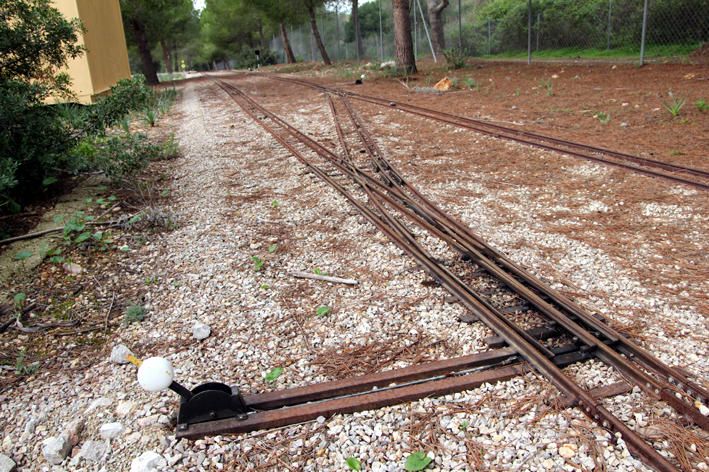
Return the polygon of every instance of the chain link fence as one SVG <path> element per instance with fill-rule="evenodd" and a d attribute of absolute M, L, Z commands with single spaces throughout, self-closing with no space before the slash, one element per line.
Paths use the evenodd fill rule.
<path fill-rule="evenodd" d="M 568 58 L 645 60 L 656 58 L 696 59 L 706 63 L 709 52 L 704 44 L 709 43 L 709 0 L 452 0 L 443 13 L 446 48 L 461 48 L 468 56 L 497 58 L 541 59 Z M 360 4 L 360 19 L 364 50 L 361 60 L 384 61 L 394 58 L 394 40 L 390 0 L 371 0 Z M 353 30 L 349 15 L 350 1 L 337 4 L 332 3 L 318 14 L 318 24 L 329 55 L 334 60 L 358 60 Z M 427 0 L 411 0 L 412 33 L 417 57 L 431 56 L 430 33 L 427 16 Z M 308 24 L 289 28 L 290 41 L 298 60 L 321 60 Z M 280 37 L 274 37 L 269 45 L 283 60 L 283 50 Z"/>

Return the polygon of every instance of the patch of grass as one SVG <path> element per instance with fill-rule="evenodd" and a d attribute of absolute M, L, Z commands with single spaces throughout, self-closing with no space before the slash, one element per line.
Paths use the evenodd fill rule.
<path fill-rule="evenodd" d="M 271 244 L 268 248 L 268 252 L 272 254 L 276 252 L 278 249 L 278 245 L 274 243 L 275 244 Z"/>
<path fill-rule="evenodd" d="M 554 94 L 553 82 L 549 79 L 544 79 L 540 81 L 540 85 L 544 88 L 547 96 L 553 96 Z"/>
<path fill-rule="evenodd" d="M 611 119 L 611 115 L 608 113 L 603 112 L 599 112 L 594 116 L 604 125 L 609 123 Z"/>
<path fill-rule="evenodd" d="M 20 376 L 28 376 L 34 374 L 39 368 L 39 363 L 37 362 L 29 364 L 26 363 L 26 351 L 23 347 L 19 352 L 16 358 L 15 367 L 15 373 Z"/>
<path fill-rule="evenodd" d="M 272 199 L 271 206 L 273 208 L 278 208 L 280 206 L 280 202 L 278 200 L 274 199 L 273 201 Z"/>
<path fill-rule="evenodd" d="M 672 101 L 668 103 L 663 103 L 664 106 L 673 117 L 678 117 L 686 101 L 685 99 L 677 97 L 673 97 Z"/>
<path fill-rule="evenodd" d="M 533 53 L 533 58 L 546 59 L 581 58 L 582 59 L 606 59 L 610 58 L 621 59 L 639 59 L 639 47 L 631 46 L 633 47 L 620 47 L 608 49 L 604 48 L 579 48 L 571 47 L 537 51 Z M 669 57 L 685 58 L 700 46 L 700 43 L 688 44 L 647 45 L 645 51 L 645 58 Z M 519 50 L 517 51 L 510 51 L 483 56 L 483 58 L 490 59 L 508 58 L 513 59 L 527 59 L 527 50 Z"/>
<path fill-rule="evenodd" d="M 695 105 L 697 109 L 697 110 L 703 113 L 709 111 L 709 104 L 704 100 L 706 99 L 700 99 L 695 102 Z"/>
<path fill-rule="evenodd" d="M 466 432 L 469 426 L 469 422 L 468 420 L 464 420 L 458 425 L 458 429 L 463 432 Z"/>
<path fill-rule="evenodd" d="M 124 312 L 124 321 L 128 324 L 141 321 L 144 319 L 146 310 L 143 306 L 135 304 L 128 306 Z"/>
<path fill-rule="evenodd" d="M 144 122 L 150 126 L 150 127 L 154 127 L 156 124 L 158 116 L 156 111 L 152 108 L 148 108 L 144 110 L 143 118 Z"/>
<path fill-rule="evenodd" d="M 475 91 L 479 90 L 479 85 L 475 80 L 475 79 L 471 77 L 467 77 L 464 81 L 465 86 L 470 90 L 475 90 Z"/>
<path fill-rule="evenodd" d="M 265 263 L 266 262 L 257 256 L 252 256 L 251 259 L 253 263 L 253 268 L 254 272 L 260 272 L 263 268 Z"/>

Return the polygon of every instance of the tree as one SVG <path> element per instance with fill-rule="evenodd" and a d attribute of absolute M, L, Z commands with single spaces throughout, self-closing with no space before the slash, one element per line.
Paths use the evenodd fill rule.
<path fill-rule="evenodd" d="M 352 0 L 351 19 L 353 25 L 354 31 L 354 35 L 356 46 L 357 59 L 360 60 L 364 55 L 360 23 L 359 14 L 359 9 L 358 0 Z"/>
<path fill-rule="evenodd" d="M 407 73 L 416 73 L 416 68 L 411 33 L 409 2 L 408 0 L 392 0 L 395 40 L 395 47 L 397 67 L 401 68 Z"/>
<path fill-rule="evenodd" d="M 360 33 L 363 38 L 373 35 L 379 35 L 379 6 L 377 2 L 372 1 L 364 4 L 359 8 L 359 15 Z M 355 41 L 355 32 L 352 17 L 345 25 L 345 38 L 346 42 L 351 42 Z M 386 34 L 391 31 L 391 23 L 388 10 L 382 10 L 382 33 Z"/>
<path fill-rule="evenodd" d="M 289 64 L 296 62 L 295 58 L 288 36 L 286 27 L 288 24 L 299 23 L 303 18 L 303 14 L 302 3 L 300 6 L 297 1 L 269 0 L 246 0 L 246 4 L 255 7 L 271 22 L 278 25 L 280 31 L 284 49 L 286 53 L 286 59 Z"/>
<path fill-rule="evenodd" d="M 62 121 L 57 107 L 46 106 L 43 102 L 50 96 L 70 96 L 68 75 L 58 72 L 69 60 L 83 54 L 83 48 L 76 43 L 82 27 L 78 19 L 68 20 L 46 0 L 3 0 L 0 4 L 0 208 L 11 206 L 17 208 L 13 201 L 20 196 L 38 195 L 37 188 L 54 170 L 64 153 L 73 142 Z"/>
<path fill-rule="evenodd" d="M 449 0 L 427 0 L 427 4 L 428 14 L 431 32 L 431 39 L 434 50 L 437 56 L 441 56 L 445 49 L 444 26 L 442 15 L 443 15 L 443 11 L 449 4 Z"/>
<path fill-rule="evenodd" d="M 311 30 L 324 63 L 327 65 L 331 65 L 330 59 L 321 38 L 317 25 L 315 12 L 315 8 L 324 5 L 324 0 L 304 0 L 304 4 L 310 19 Z"/>
<path fill-rule="evenodd" d="M 151 48 L 155 41 L 154 37 L 150 37 L 151 30 L 154 33 L 159 27 L 161 22 L 160 14 L 166 3 L 162 0 L 121 0 L 120 3 L 124 24 L 126 31 L 126 36 L 129 41 L 134 41 L 138 49 L 142 65 L 142 71 L 146 78 L 147 84 L 158 84 L 157 72 L 157 68 L 151 53 Z"/>

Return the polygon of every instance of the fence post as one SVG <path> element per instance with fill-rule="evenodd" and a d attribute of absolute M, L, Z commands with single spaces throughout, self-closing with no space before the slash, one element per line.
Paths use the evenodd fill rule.
<path fill-rule="evenodd" d="M 607 35 L 607 50 L 610 50 L 611 44 L 612 19 L 612 0 L 608 0 L 608 14 Z"/>
<path fill-rule="evenodd" d="M 528 42 L 527 47 L 528 45 L 528 50 L 527 65 L 531 64 L 531 47 L 532 25 L 532 17 L 531 0 L 528 0 L 527 4 L 528 8 Z"/>
<path fill-rule="evenodd" d="M 488 38 L 487 44 L 488 48 L 488 55 L 492 54 L 491 53 L 491 21 L 489 17 L 487 20 L 487 34 Z"/>
<path fill-rule="evenodd" d="M 459 48 L 462 52 L 463 47 L 462 44 L 462 19 L 461 4 L 461 0 L 458 0 L 458 27 L 459 39 L 458 37 Z"/>
<path fill-rule="evenodd" d="M 437 63 L 437 59 L 435 51 L 433 47 L 431 39 L 423 12 L 421 5 L 420 0 L 415 0 L 418 6 L 421 17 L 421 21 L 423 25 L 430 49 L 433 57 L 434 63 Z"/>
<path fill-rule="evenodd" d="M 418 59 L 418 29 L 417 24 L 416 5 L 415 0 L 413 0 L 413 6 L 414 40 L 414 58 L 416 62 Z"/>
<path fill-rule="evenodd" d="M 336 49 L 336 53 L 339 60 L 342 59 L 341 55 L 340 38 L 339 15 L 339 5 L 338 7 L 339 2 L 335 2 L 335 31 Z"/>
<path fill-rule="evenodd" d="M 640 49 L 640 57 L 639 64 L 640 66 L 644 65 L 645 46 L 646 38 L 647 23 L 648 13 L 648 0 L 644 0 L 643 14 L 642 23 L 641 44 Z"/>
<path fill-rule="evenodd" d="M 383 62 L 383 38 L 382 19 L 382 15 L 381 0 L 378 0 L 379 18 L 379 33 L 380 55 L 380 62 Z"/>
<path fill-rule="evenodd" d="M 539 12 L 537 13 L 536 28 L 536 46 L 535 50 L 538 52 L 539 50 L 540 42 L 540 38 L 541 18 L 541 13 Z"/>

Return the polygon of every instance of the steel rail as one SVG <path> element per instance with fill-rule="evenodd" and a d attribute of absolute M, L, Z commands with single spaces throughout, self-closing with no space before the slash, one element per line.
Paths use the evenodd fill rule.
<path fill-rule="evenodd" d="M 468 129 L 495 137 L 514 141 L 523 144 L 565 154 L 630 170 L 649 176 L 662 178 L 696 187 L 703 190 L 709 190 L 709 183 L 678 174 L 687 174 L 704 180 L 709 179 L 709 172 L 696 168 L 677 165 L 611 150 L 605 148 L 574 142 L 540 134 L 507 127 L 483 121 L 379 97 L 371 96 L 325 86 L 300 79 L 267 74 L 256 74 L 272 79 L 293 83 L 325 92 L 345 95 L 357 100 L 389 108 L 394 107 L 403 111 Z M 615 161 L 593 154 L 598 154 L 648 167 L 644 168 L 624 162 Z M 661 169 L 672 173 L 662 172 L 651 168 Z"/>
<path fill-rule="evenodd" d="M 621 434 L 629 448 L 640 455 L 655 469 L 665 471 L 677 471 L 675 467 L 604 407 L 598 404 L 588 392 L 570 379 L 542 352 L 537 349 L 510 326 L 510 322 L 482 299 L 456 276 L 439 264 L 414 241 L 406 238 L 406 231 L 402 232 L 388 215 L 381 215 L 366 206 L 351 194 L 329 174 L 313 164 L 270 125 L 256 117 L 256 110 L 286 130 L 288 134 L 298 139 L 306 136 L 301 133 L 287 128 L 279 123 L 277 117 L 232 85 L 220 83 L 220 85 L 236 103 L 313 173 L 329 184 L 356 207 L 366 218 L 386 235 L 397 246 L 412 257 L 447 290 L 458 298 L 463 305 L 474 313 L 500 336 L 538 371 L 546 377 L 566 396 L 578 404 L 586 414 L 604 427 Z"/>
<path fill-rule="evenodd" d="M 378 168 L 388 170 L 392 175 L 384 180 L 387 185 L 397 185 L 412 192 L 418 200 L 434 212 L 434 216 L 426 213 L 425 221 L 439 224 L 435 226 L 452 237 L 454 241 L 441 235 L 439 231 L 434 231 L 455 248 L 459 243 L 463 248 L 462 253 L 468 256 L 497 279 L 502 281 L 512 290 L 587 344 L 601 349 L 599 357 L 635 379 L 635 383 L 652 395 L 661 398 L 692 419 L 706 430 L 709 423 L 706 418 L 691 401 L 683 403 L 676 398 L 677 389 L 685 395 L 702 403 L 706 401 L 707 395 L 703 388 L 687 379 L 681 372 L 666 365 L 650 354 L 557 292 L 544 291 L 546 296 L 568 310 L 575 321 L 579 320 L 589 328 L 604 334 L 608 339 L 621 345 L 621 352 L 632 357 L 637 357 L 640 363 L 665 379 L 667 383 L 663 385 L 642 374 L 606 346 L 598 343 L 598 339 L 576 325 L 563 322 L 569 317 L 560 312 L 545 300 L 522 284 L 514 277 L 502 270 L 474 247 L 468 246 L 478 243 L 483 250 L 493 250 L 477 236 L 473 234 L 461 223 L 451 218 L 428 200 L 413 187 L 407 184 L 403 178 L 383 157 L 375 141 L 372 139 L 345 97 L 341 97 L 345 105 L 351 120 L 356 123 L 356 129 L 364 141 L 368 142 L 367 149 L 373 149 L 373 159 L 382 162 L 377 164 Z M 411 207 L 416 208 L 415 204 L 407 199 L 404 203 Z M 516 270 L 516 275 L 531 279 L 527 273 L 521 274 Z M 533 286 L 543 286 L 541 282 L 535 279 Z M 401 192 L 396 195 L 401 198 Z"/>
<path fill-rule="evenodd" d="M 579 308 L 578 314 L 605 335 L 611 341 L 630 344 L 643 357 L 642 365 L 655 367 L 657 374 L 665 377 L 670 383 L 659 382 L 647 375 L 607 346 L 604 342 L 593 336 L 564 315 L 555 310 L 547 303 L 489 261 L 473 248 L 467 247 L 463 253 L 475 258 L 476 262 L 484 268 L 507 283 L 509 287 L 528 300 L 551 318 L 556 320 L 570 332 L 583 340 L 590 347 L 597 350 L 597 357 L 633 379 L 633 383 L 639 386 L 653 397 L 662 399 L 706 430 L 709 423 L 692 402 L 693 398 L 684 403 L 674 395 L 680 392 L 690 397 L 697 396 L 699 403 L 703 402 L 706 396 L 702 388 L 686 379 L 682 373 L 663 364 L 658 360 L 638 347 L 631 344 L 622 336 L 603 323 Z M 412 218 L 408 208 L 402 207 L 382 193 L 382 189 L 395 192 L 396 187 L 385 186 L 365 173 L 360 172 L 358 177 L 364 177 L 371 186 L 363 187 L 373 189 L 392 206 Z M 326 156 L 338 166 L 343 164 L 333 152 L 303 134 L 300 140 L 318 154 Z M 424 221 L 415 219 L 416 222 L 451 244 L 460 251 L 455 242 L 447 239 L 428 224 L 433 220 L 424 214 Z M 513 326 L 516 331 L 530 343 L 545 352 L 549 358 L 552 354 L 535 339 L 517 327 Z M 383 162 L 383 166 L 395 174 L 393 179 L 404 185 L 405 181 L 381 156 L 381 152 L 377 149 L 378 160 Z M 448 216 L 432 204 L 411 186 L 407 188 L 445 219 Z M 273 119 L 292 132 L 299 133 L 293 127 L 274 115 Z M 367 138 L 370 142 L 367 149 L 376 148 L 376 144 L 371 138 Z M 408 201 L 408 206 L 416 210 L 416 205 Z M 483 248 L 488 246 L 476 236 Z M 340 169 L 344 174 L 352 169 Z M 365 129 L 360 123 L 357 131 Z M 459 223 L 465 234 L 467 229 Z M 388 184 L 394 184 L 389 179 Z M 675 381 L 677 386 L 671 385 Z"/>

